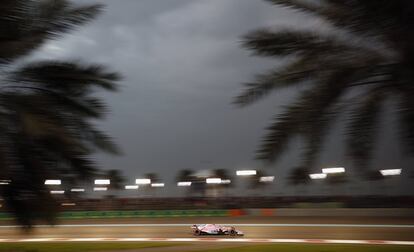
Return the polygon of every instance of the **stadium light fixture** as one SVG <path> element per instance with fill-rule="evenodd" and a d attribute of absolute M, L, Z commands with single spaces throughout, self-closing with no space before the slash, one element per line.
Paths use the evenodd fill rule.
<path fill-rule="evenodd" d="M 255 170 L 237 170 L 236 173 L 237 176 L 249 176 L 256 175 L 257 173 L 257 171 Z"/>
<path fill-rule="evenodd" d="M 110 180 L 108 179 L 96 179 L 94 182 L 95 185 L 108 185 L 110 184 Z"/>
<path fill-rule="evenodd" d="M 51 190 L 50 193 L 53 194 L 63 194 L 66 192 L 63 190 Z"/>
<path fill-rule="evenodd" d="M 178 186 L 182 187 L 186 187 L 191 186 L 192 182 L 190 181 L 180 181 L 182 182 L 178 182 L 177 185 Z"/>
<path fill-rule="evenodd" d="M 11 180 L 0 180 L 0 185 L 9 185 L 11 182 Z"/>
<path fill-rule="evenodd" d="M 163 187 L 166 185 L 163 183 L 153 183 L 152 182 L 151 187 Z"/>
<path fill-rule="evenodd" d="M 345 172 L 345 168 L 343 167 L 333 167 L 331 168 L 324 168 L 322 169 L 322 173 L 327 174 L 343 173 Z"/>
<path fill-rule="evenodd" d="M 107 187 L 95 187 L 94 186 L 93 191 L 107 191 Z"/>
<path fill-rule="evenodd" d="M 207 184 L 221 184 L 222 180 L 221 178 L 207 178 L 206 181 Z"/>
<path fill-rule="evenodd" d="M 151 179 L 145 178 L 139 178 L 138 180 L 137 178 L 135 183 L 139 185 L 146 185 L 151 184 Z"/>
<path fill-rule="evenodd" d="M 380 173 L 384 176 L 393 176 L 400 175 L 402 171 L 402 169 L 382 169 L 384 170 L 380 170 Z"/>
<path fill-rule="evenodd" d="M 231 182 L 231 180 L 229 179 L 224 179 L 226 180 L 221 180 L 221 184 L 230 184 Z"/>
<path fill-rule="evenodd" d="M 76 206 L 76 203 L 61 203 L 61 206 Z"/>
<path fill-rule="evenodd" d="M 126 185 L 125 188 L 127 190 L 136 190 L 140 187 L 137 185 Z"/>
<path fill-rule="evenodd" d="M 270 183 L 274 181 L 274 176 L 262 176 L 264 177 L 260 177 L 259 181 L 262 182 L 266 183 Z"/>
<path fill-rule="evenodd" d="M 47 185 L 61 185 L 61 180 L 53 179 L 48 179 L 46 180 L 45 180 L 44 184 Z"/>
<path fill-rule="evenodd" d="M 85 192 L 85 189 L 83 188 L 73 188 L 69 191 L 74 192 Z"/>
<path fill-rule="evenodd" d="M 323 173 L 316 173 L 314 174 L 309 174 L 309 177 L 314 180 L 321 179 L 325 179 L 327 176 L 327 174 Z"/>

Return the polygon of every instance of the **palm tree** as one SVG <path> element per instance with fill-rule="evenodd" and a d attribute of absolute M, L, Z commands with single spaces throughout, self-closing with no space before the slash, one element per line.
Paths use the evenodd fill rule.
<path fill-rule="evenodd" d="M 234 186 L 235 181 L 234 181 L 232 176 L 229 174 L 228 170 L 224 169 L 217 169 L 213 170 L 214 177 L 221 178 L 223 180 L 227 180 L 231 183 L 223 183 L 219 184 L 220 186 L 224 188 L 228 188 Z"/>
<path fill-rule="evenodd" d="M 274 162 L 279 158 L 292 138 L 298 136 L 304 140 L 305 147 L 304 156 L 304 167 L 311 167 L 320 152 L 324 138 L 339 113 L 348 116 L 346 135 L 347 152 L 353 159 L 358 167 L 363 168 L 369 166 L 385 101 L 390 98 L 397 102 L 393 109 L 398 117 L 401 142 L 407 154 L 414 155 L 414 87 L 414 27 L 414 2 L 402 0 L 391 1 L 385 0 L 360 0 L 346 1 L 326 0 L 316 1 L 294 0 L 269 0 L 268 2 L 306 14 L 310 18 L 318 18 L 326 29 L 315 30 L 286 28 L 272 29 L 262 29 L 248 33 L 244 38 L 243 45 L 257 55 L 279 59 L 283 59 L 284 65 L 264 74 L 258 75 L 234 101 L 238 105 L 247 106 L 263 98 L 272 92 L 287 88 L 302 87 L 298 98 L 274 118 L 257 153 L 259 159 Z"/>
<path fill-rule="evenodd" d="M 266 177 L 268 175 L 262 170 L 257 170 L 256 173 L 256 175 L 252 176 L 247 176 L 246 178 L 248 181 L 248 187 L 253 190 L 254 193 L 257 193 L 260 189 L 263 193 L 265 188 L 266 187 L 272 184 L 273 183 L 266 182 L 261 180 L 262 177 Z"/>
<path fill-rule="evenodd" d="M 145 174 L 145 176 L 143 177 L 150 179 L 151 181 L 151 183 L 158 183 L 160 180 L 158 174 L 151 172 L 153 173 L 149 173 Z"/>
<path fill-rule="evenodd" d="M 261 188 L 266 185 L 266 184 L 260 181 L 260 178 L 263 176 L 265 176 L 264 172 L 260 170 L 257 170 L 257 172 L 255 176 L 248 176 L 249 181 L 250 179 L 250 185 L 249 183 L 250 188 L 257 189 L 257 188 Z"/>
<path fill-rule="evenodd" d="M 192 182 L 191 186 L 190 186 L 187 191 L 189 197 L 193 194 L 198 194 L 204 196 L 205 194 L 205 183 L 204 179 L 198 178 L 195 176 L 193 171 L 189 169 L 183 169 L 181 170 L 180 170 L 176 178 L 176 182 Z"/>
<path fill-rule="evenodd" d="M 309 170 L 307 168 L 303 167 L 299 166 L 301 167 L 296 167 L 290 171 L 292 172 L 288 178 L 290 184 L 295 186 L 296 187 L 297 187 L 309 184 L 310 180 L 309 174 Z M 298 194 L 299 196 L 299 191 Z"/>
<path fill-rule="evenodd" d="M 368 186 L 367 191 L 370 194 L 374 194 L 373 191 L 374 190 L 375 192 L 375 184 L 378 182 L 383 181 L 385 180 L 385 176 L 384 176 L 377 170 L 368 170 L 364 175 L 363 179 L 368 182 L 367 185 Z M 385 185 L 385 183 L 382 184 Z"/>
<path fill-rule="evenodd" d="M 227 181 L 230 183 L 224 183 L 208 185 L 214 190 L 214 192 L 213 194 L 220 196 L 224 196 L 226 193 L 227 189 L 228 189 L 233 186 L 234 186 L 234 181 L 226 169 L 215 169 L 212 171 L 213 177 L 222 179 L 222 181 Z"/>
<path fill-rule="evenodd" d="M 332 187 L 330 191 L 331 191 L 331 194 L 335 194 L 343 196 L 344 192 L 343 191 L 339 191 L 340 187 L 339 186 L 348 182 L 348 178 L 346 174 L 344 173 L 339 173 L 335 174 L 329 174 L 325 180 L 328 184 L 328 185 Z"/>
<path fill-rule="evenodd" d="M 58 37 L 91 20 L 100 12 L 101 5 L 76 5 L 66 0 L 3 0 L 0 9 L 0 68 L 2 72 L 0 87 L 0 178 L 11 179 L 11 183 L 0 191 L 9 209 L 14 213 L 21 224 L 28 226 L 37 218 L 52 220 L 56 212 L 55 203 L 44 183 L 44 179 L 74 177 L 78 181 L 90 178 L 96 168 L 89 156 L 98 150 L 118 154 L 118 150 L 107 135 L 97 129 L 93 122 L 103 118 L 107 109 L 102 100 L 94 95 L 96 90 L 116 91 L 118 75 L 101 65 L 80 63 L 80 61 L 67 61 L 47 60 L 28 63 L 18 60 L 28 55 L 48 41 Z"/>
<path fill-rule="evenodd" d="M 119 191 L 120 190 L 124 188 L 124 184 L 125 180 L 123 176 L 122 177 L 122 172 L 119 170 L 113 169 L 109 169 L 111 170 L 103 171 L 101 177 L 103 178 L 110 179 L 110 183 L 108 186 L 109 193 L 106 196 L 111 206 L 111 209 L 119 209 L 119 203 L 116 199 Z"/>
<path fill-rule="evenodd" d="M 192 174 L 193 174 L 193 171 L 188 169 L 184 169 L 180 170 L 176 178 L 176 181 L 177 183 L 183 181 L 192 181 L 194 178 Z"/>
<path fill-rule="evenodd" d="M 120 190 L 124 188 L 124 184 L 125 180 L 123 176 L 122 177 L 122 173 L 120 170 L 112 169 L 110 170 L 109 170 L 104 173 L 104 177 L 105 177 L 111 180 L 110 181 L 109 190 L 116 191 Z"/>
<path fill-rule="evenodd" d="M 148 173 L 144 175 L 144 177 L 151 180 L 151 183 L 157 183 L 161 180 L 160 179 L 158 175 L 158 174 L 151 172 L 152 173 Z M 152 185 L 148 185 L 144 188 L 147 189 L 151 194 L 154 193 L 156 194 L 156 189 L 160 189 L 158 188 L 150 186 Z"/>

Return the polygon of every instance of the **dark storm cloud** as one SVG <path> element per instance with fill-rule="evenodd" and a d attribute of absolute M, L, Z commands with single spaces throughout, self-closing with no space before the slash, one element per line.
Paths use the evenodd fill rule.
<path fill-rule="evenodd" d="M 98 19 L 76 32 L 57 41 L 51 42 L 35 55 L 36 58 L 80 58 L 87 61 L 103 63 L 120 72 L 124 77 L 120 93 L 104 95 L 112 111 L 102 126 L 114 137 L 124 151 L 124 155 L 119 157 L 99 155 L 98 159 L 103 168 L 122 169 L 131 179 L 148 172 L 156 172 L 171 185 L 175 176 L 180 169 L 187 168 L 196 170 L 210 168 L 227 168 L 233 170 L 241 168 L 262 167 L 252 157 L 265 127 L 274 113 L 278 111 L 277 106 L 287 102 L 293 91 L 288 91 L 246 109 L 238 109 L 230 104 L 231 100 L 241 89 L 241 83 L 251 79 L 253 75 L 280 64 L 273 60 L 251 57 L 248 52 L 240 47 L 240 36 L 253 29 L 275 25 L 310 26 L 318 22 L 272 6 L 260 0 L 154 0 L 90 1 L 78 0 L 79 3 L 100 2 L 106 5 L 105 11 Z M 267 173 L 274 173 L 282 182 L 287 170 L 298 161 L 297 153 L 288 153 L 275 169 L 269 169 Z M 280 191 L 285 186 L 278 182 L 275 190 Z"/>

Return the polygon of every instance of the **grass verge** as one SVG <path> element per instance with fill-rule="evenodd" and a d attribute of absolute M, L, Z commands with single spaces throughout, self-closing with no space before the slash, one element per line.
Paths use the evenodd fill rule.
<path fill-rule="evenodd" d="M 176 246 L 180 246 L 185 245 L 180 243 L 149 242 L 121 242 L 123 243 L 115 242 L 72 242 L 38 242 L 34 243 L 4 243 L 0 244 L 0 252 L 80 252 L 111 251 L 128 250 L 145 248 L 166 247 Z"/>
<path fill-rule="evenodd" d="M 156 242 L 101 242 L 97 243 L 91 242 L 73 242 L 69 243 L 65 242 L 43 242 L 41 243 L 5 243 L 0 245 L 0 252 L 88 252 L 111 251 L 130 250 L 146 248 L 158 248 L 167 247 L 180 246 L 194 244 L 192 243 L 178 243 Z M 231 248 L 210 249 L 202 250 L 203 243 L 199 243 L 194 247 L 189 247 L 190 252 L 193 248 L 198 252 L 271 252 L 275 251 L 280 252 L 363 252 L 414 252 L 414 246 L 377 245 L 349 245 L 327 244 L 271 244 L 249 245 L 232 246 Z"/>
<path fill-rule="evenodd" d="M 266 244 L 264 245 L 249 245 L 237 247 L 218 249 L 207 250 L 203 250 L 203 252 L 235 252 L 233 251 L 242 252 L 275 252 L 273 251 L 282 252 L 351 252 L 414 252 L 414 246 L 406 246 L 384 245 L 351 245 L 329 244 Z"/>

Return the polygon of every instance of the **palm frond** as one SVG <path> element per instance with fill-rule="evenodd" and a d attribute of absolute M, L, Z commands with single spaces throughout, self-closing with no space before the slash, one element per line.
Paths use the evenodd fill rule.
<path fill-rule="evenodd" d="M 17 83 L 30 84 L 64 92 L 66 95 L 81 94 L 90 91 L 93 86 L 97 86 L 112 91 L 117 89 L 115 82 L 119 80 L 120 78 L 119 74 L 109 71 L 104 65 L 86 65 L 76 62 L 48 61 L 41 61 L 26 65 L 15 71 L 10 76 L 11 80 Z"/>
<path fill-rule="evenodd" d="M 98 64 L 85 65 L 79 62 L 51 61 L 43 61 L 20 65 L 12 65 L 13 61 L 30 53 L 48 40 L 64 34 L 94 18 L 100 11 L 102 5 L 76 5 L 67 0 L 4 0 L 0 6 L 0 67 L 2 67 L 4 83 L 0 93 L 0 177 L 12 180 L 11 185 L 0 191 L 9 210 L 14 213 L 19 223 L 29 227 L 37 219 L 45 220 L 52 224 L 58 210 L 54 200 L 44 184 L 44 178 L 57 177 L 69 180 L 71 187 L 78 181 L 88 180 L 96 174 L 96 167 L 90 156 L 98 149 L 117 154 L 118 150 L 109 137 L 91 124 L 91 119 L 101 119 L 107 110 L 102 100 L 95 96 L 95 89 L 116 90 L 119 75 Z"/>
<path fill-rule="evenodd" d="M 352 76 L 353 69 L 342 69 L 341 71 L 335 72 L 318 81 L 322 82 L 310 90 L 302 91 L 302 94 L 293 105 L 287 106 L 284 112 L 277 116 L 274 121 L 268 129 L 268 133 L 264 138 L 263 142 L 256 158 L 273 162 L 284 152 L 286 146 L 293 137 L 300 136 L 307 138 L 309 143 L 308 147 L 310 151 L 307 158 L 312 158 L 317 151 L 318 145 L 322 140 L 322 136 L 324 136 L 328 128 L 328 118 L 333 117 L 339 112 L 332 109 L 345 90 L 347 82 Z"/>
<path fill-rule="evenodd" d="M 302 135 L 304 139 L 304 153 L 302 158 L 303 165 L 307 167 L 313 167 L 316 161 L 318 156 L 322 149 L 325 137 L 332 122 L 335 118 L 338 113 L 336 110 L 335 113 L 325 113 L 316 118 L 313 122 L 309 123 L 305 131 Z"/>
<path fill-rule="evenodd" d="M 392 37 L 398 34 L 402 36 L 406 36 L 404 30 L 411 30 L 413 24 L 408 20 L 412 20 L 412 11 L 414 6 L 411 1 L 399 0 L 391 2 L 386 0 L 366 0 L 348 1 L 326 0 L 324 6 L 326 7 L 319 13 L 321 17 L 326 19 L 330 23 L 341 29 L 346 30 L 364 37 L 375 37 L 388 40 L 388 39 L 395 40 L 402 38 Z"/>
<path fill-rule="evenodd" d="M 245 84 L 246 88 L 240 95 L 235 98 L 233 103 L 242 106 L 246 106 L 251 104 L 267 95 L 272 91 L 293 86 L 312 78 L 313 72 L 315 69 L 315 65 L 310 63 L 312 62 L 307 58 L 302 58 L 281 69 L 278 69 L 269 73 L 256 76 L 255 81 Z"/>
<path fill-rule="evenodd" d="M 352 111 L 349 125 L 347 127 L 347 152 L 359 167 L 363 168 L 367 168 L 367 162 L 369 161 L 373 151 L 378 130 L 378 124 L 380 119 L 381 105 L 383 104 L 384 94 L 381 92 L 368 92 L 365 97 Z"/>
<path fill-rule="evenodd" d="M 49 97 L 43 98 L 40 104 L 26 95 L 24 100 L 33 106 L 33 109 L 27 109 L 26 103 L 20 104 L 18 105 L 25 111 L 21 114 L 25 120 L 25 127 L 31 132 L 27 132 L 32 136 L 52 136 L 61 139 L 60 145 L 68 145 L 76 143 L 75 138 L 82 142 L 82 144 L 78 142 L 77 145 L 82 145 L 82 147 L 79 146 L 75 148 L 82 148 L 90 151 L 99 150 L 114 154 L 119 154 L 121 153 L 118 147 L 113 142 L 110 137 L 103 132 L 96 129 L 92 124 L 85 121 L 83 117 L 90 117 L 92 113 L 96 113 L 87 106 L 84 109 L 67 101 L 71 99 L 64 99 L 62 104 L 54 101 L 57 97 L 53 97 L 52 102 L 48 102 Z M 67 112 L 71 116 L 65 115 Z"/>
<path fill-rule="evenodd" d="M 103 132 L 93 128 L 94 127 L 88 127 L 88 129 L 85 129 L 84 135 L 83 136 L 86 142 L 94 146 L 100 150 L 108 153 L 117 154 L 121 154 L 121 150 L 119 148 L 112 140 L 112 138 Z"/>
<path fill-rule="evenodd" d="M 42 1 L 39 5 L 40 9 L 39 16 L 40 21 L 43 21 L 48 29 L 48 33 L 51 35 L 58 35 L 69 31 L 93 19 L 100 13 L 103 6 L 99 4 L 79 6 L 76 6 L 69 2 L 65 0 L 48 0 Z"/>
<path fill-rule="evenodd" d="M 352 113 L 350 123 L 347 127 L 346 143 L 348 153 L 360 167 L 367 167 L 373 148 L 383 100 L 387 93 L 396 94 L 401 97 L 398 110 L 402 141 L 409 155 L 414 153 L 414 110 L 412 85 L 413 79 L 412 73 L 414 58 L 412 30 L 414 30 L 414 2 L 402 0 L 391 1 L 383 0 L 355 0 L 351 1 L 331 0 L 310 1 L 306 0 L 267 0 L 273 4 L 316 16 L 330 28 L 325 30 L 307 30 L 281 29 L 277 30 L 261 29 L 251 32 L 244 36 L 242 45 L 256 55 L 279 59 L 288 56 L 284 67 L 259 76 L 253 81 L 247 84 L 246 90 L 239 96 L 235 98 L 235 103 L 241 106 L 248 105 L 283 87 L 292 87 L 308 80 L 311 85 L 308 90 L 303 92 L 295 102 L 274 118 L 259 148 L 257 158 L 272 162 L 276 160 L 284 151 L 292 138 L 298 136 L 302 137 L 305 145 L 304 160 L 306 166 L 311 166 L 318 154 L 322 149 L 324 138 L 336 115 L 353 107 L 355 100 L 346 98 L 338 107 L 337 102 L 344 93 L 351 95 L 368 89 L 373 92 L 366 93 L 367 97 L 362 97 Z M 304 75 L 286 75 L 293 78 L 283 79 L 285 70 L 292 63 L 291 59 L 308 60 L 310 67 L 301 70 L 312 70 Z"/>
<path fill-rule="evenodd" d="M 290 184 L 295 185 L 304 184 L 308 184 L 310 181 L 309 173 L 310 173 L 308 168 L 300 166 L 292 169 L 290 174 L 288 178 Z"/>
<path fill-rule="evenodd" d="M 243 37 L 243 46 L 248 49 L 254 52 L 255 55 L 273 57 L 277 56 L 280 57 L 289 55 L 304 56 L 316 56 L 320 54 L 334 53 L 332 54 L 341 53 L 344 51 L 353 51 L 358 49 L 358 45 L 352 45 L 351 43 L 343 41 L 337 37 L 326 34 L 315 33 L 310 31 L 290 30 L 284 30 L 274 31 L 267 29 L 260 29 L 249 33 Z"/>
<path fill-rule="evenodd" d="M 81 181 L 87 181 L 91 179 L 96 173 L 98 169 L 94 162 L 86 155 L 81 154 L 73 153 L 73 155 L 67 157 L 68 163 L 73 172 L 77 175 L 77 179 Z"/>
<path fill-rule="evenodd" d="M 268 2 L 272 4 L 285 7 L 290 8 L 301 11 L 301 12 L 312 13 L 319 13 L 320 9 L 320 6 L 319 6 L 313 2 L 300 0 L 265 0 Z"/>
<path fill-rule="evenodd" d="M 4 0 L 3 8 L 0 8 L 1 18 L 0 18 L 2 34 L 0 36 L 0 64 L 8 63 L 20 57 L 27 55 L 35 49 L 39 48 L 45 41 L 66 33 L 92 19 L 100 12 L 102 5 L 95 5 L 75 6 L 69 2 L 64 0 L 54 0 L 36 1 L 32 0 L 22 1 L 18 1 Z"/>
<path fill-rule="evenodd" d="M 414 155 L 414 96 L 414 92 L 411 87 L 411 90 L 404 90 L 399 96 L 398 111 L 398 117 L 400 132 L 400 137 L 403 144 L 404 150 L 408 155 Z"/>
<path fill-rule="evenodd" d="M 287 7 L 305 13 L 309 13 L 317 16 L 323 19 L 329 24 L 334 26 L 339 29 L 365 37 L 380 38 L 387 42 L 398 43 L 398 41 L 404 37 L 409 37 L 406 30 L 412 30 L 414 26 L 412 20 L 414 5 L 411 1 L 399 0 L 390 2 L 386 0 L 360 0 L 352 1 L 330 0 L 315 1 L 297 0 L 266 0 L 274 4 L 283 7 Z"/>

